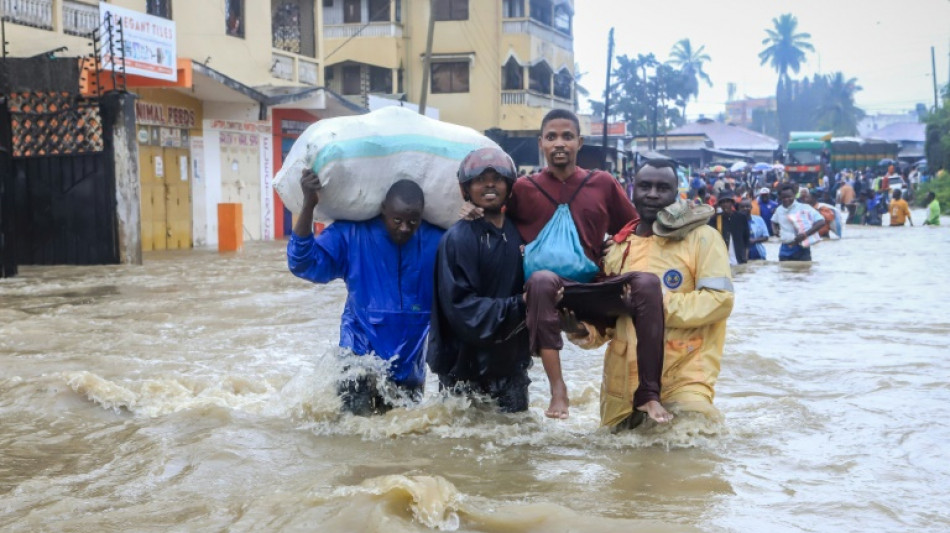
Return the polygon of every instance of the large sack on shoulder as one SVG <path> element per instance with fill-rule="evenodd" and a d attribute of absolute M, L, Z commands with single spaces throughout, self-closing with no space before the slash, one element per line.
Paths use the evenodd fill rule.
<path fill-rule="evenodd" d="M 432 119 L 406 109 L 393 106 L 358 116 L 324 119 L 308 127 L 293 145 L 276 177 L 274 187 L 287 207 L 298 214 L 304 202 L 299 180 L 305 168 L 310 168 L 319 175 L 323 188 L 315 214 L 315 220 L 367 220 L 379 214 L 382 201 L 391 185 L 400 179 L 409 179 L 421 185 L 425 195 L 424 220 L 447 229 L 456 221 L 462 201 L 456 174 L 461 160 L 473 149 L 498 145 L 473 129 Z"/>

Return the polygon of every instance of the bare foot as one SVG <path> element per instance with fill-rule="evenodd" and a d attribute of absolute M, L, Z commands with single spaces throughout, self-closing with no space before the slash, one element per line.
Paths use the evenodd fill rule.
<path fill-rule="evenodd" d="M 673 415 L 666 410 L 658 401 L 650 401 L 636 408 L 637 410 L 645 413 L 657 423 L 665 423 L 669 422 L 673 419 Z M 553 397 L 552 399 L 552 406 L 553 404 Z"/>
<path fill-rule="evenodd" d="M 563 382 L 559 384 L 552 384 L 551 399 L 549 407 L 545 412 L 545 415 L 550 418 L 565 419 L 569 418 L 569 401 L 566 386 Z"/>

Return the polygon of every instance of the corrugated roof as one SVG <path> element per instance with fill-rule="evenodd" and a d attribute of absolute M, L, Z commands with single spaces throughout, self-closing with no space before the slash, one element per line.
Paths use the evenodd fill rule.
<path fill-rule="evenodd" d="M 920 142 L 925 142 L 926 138 L 925 133 L 926 125 L 918 122 L 902 122 L 890 124 L 877 130 L 870 132 L 866 137 L 895 142 L 903 141 Z"/>
<path fill-rule="evenodd" d="M 670 131 L 671 134 L 704 134 L 710 138 L 717 149 L 739 152 L 776 150 L 779 145 L 778 141 L 771 137 L 740 126 L 725 124 L 713 121 L 706 120 L 690 123 Z"/>

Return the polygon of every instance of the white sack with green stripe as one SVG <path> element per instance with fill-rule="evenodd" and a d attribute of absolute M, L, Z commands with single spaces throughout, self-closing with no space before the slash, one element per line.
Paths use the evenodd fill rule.
<path fill-rule="evenodd" d="M 318 175 L 323 185 L 314 219 L 326 222 L 334 220 L 367 220 L 379 214 L 382 201 L 391 185 L 401 179 L 411 179 L 421 186 L 425 195 L 424 220 L 447 229 L 457 220 L 462 200 L 456 175 L 460 162 L 471 150 L 496 145 L 493 141 L 470 128 L 439 121 L 420 115 L 405 108 L 392 106 L 358 116 L 323 119 L 308 127 L 293 145 L 275 179 L 274 187 L 287 207 L 296 213 L 300 212 L 304 200 L 299 181 L 305 168 L 312 168 Z"/>

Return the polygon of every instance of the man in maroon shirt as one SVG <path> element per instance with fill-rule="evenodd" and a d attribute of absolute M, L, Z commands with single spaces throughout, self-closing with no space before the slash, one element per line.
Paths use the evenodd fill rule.
<path fill-rule="evenodd" d="M 542 270 L 532 274 L 525 287 L 528 326 L 532 352 L 539 354 L 550 382 L 552 398 L 546 416 L 553 418 L 568 418 L 569 399 L 561 373 L 559 352 L 563 345 L 558 307 L 568 307 L 580 317 L 612 328 L 618 314 L 631 315 L 634 321 L 638 338 L 637 354 L 640 384 L 635 394 L 634 406 L 659 423 L 673 419 L 659 402 L 660 380 L 663 363 L 664 316 L 660 281 L 655 275 L 641 272 L 608 277 L 600 275 L 592 283 L 584 284 L 565 279 L 550 271 Z M 570 209 L 585 255 L 596 264 L 601 265 L 601 252 L 606 235 L 615 233 L 638 215 L 615 179 L 606 172 L 596 171 L 583 183 L 589 172 L 577 167 L 576 158 L 583 141 L 579 133 L 579 123 L 575 114 L 566 110 L 554 109 L 542 121 L 539 145 L 549 166 L 532 177 L 534 184 L 527 177 L 516 180 L 506 211 L 526 243 L 533 242 L 552 217 L 557 207 L 538 187 L 557 202 L 566 203 L 574 196 Z M 631 288 L 623 292 L 623 285 Z M 598 317 L 590 313 L 604 313 Z"/>

